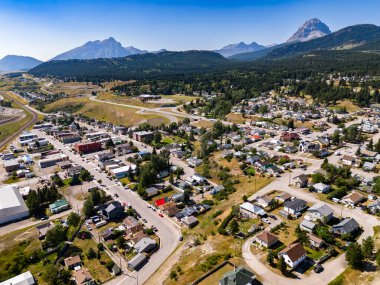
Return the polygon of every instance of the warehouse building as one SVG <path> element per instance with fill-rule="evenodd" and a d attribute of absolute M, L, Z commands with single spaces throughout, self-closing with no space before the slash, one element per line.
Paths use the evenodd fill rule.
<path fill-rule="evenodd" d="M 80 153 L 88 153 L 98 151 L 102 149 L 102 144 L 99 142 L 90 142 L 86 143 L 76 143 L 75 146 L 76 151 Z"/>
<path fill-rule="evenodd" d="M 30 271 L 28 271 L 23 273 L 22 273 L 12 278 L 7 280 L 0 283 L 0 285 L 32 285 L 36 284 L 36 283 L 33 276 Z"/>
<path fill-rule="evenodd" d="M 3 224 L 18 220 L 20 220 L 29 216 L 29 211 L 18 189 L 18 186 L 14 185 L 8 185 L 6 186 L 0 187 L 0 224 Z"/>

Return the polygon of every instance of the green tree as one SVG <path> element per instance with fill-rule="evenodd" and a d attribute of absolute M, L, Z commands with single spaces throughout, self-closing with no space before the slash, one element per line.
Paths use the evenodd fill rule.
<path fill-rule="evenodd" d="M 94 205 L 92 201 L 92 199 L 88 199 L 84 202 L 82 211 L 84 216 L 87 218 L 91 216 L 94 210 Z"/>
<path fill-rule="evenodd" d="M 73 186 L 81 184 L 81 182 L 78 175 L 76 174 L 74 174 L 71 178 L 69 183 L 72 187 Z"/>
<path fill-rule="evenodd" d="M 235 233 L 239 232 L 239 225 L 237 221 L 235 220 L 237 219 L 233 219 L 231 222 L 230 226 L 230 230 L 232 234 L 237 234 Z"/>
<path fill-rule="evenodd" d="M 46 266 L 45 264 L 45 269 L 42 277 L 46 283 L 46 284 L 51 285 L 59 285 L 70 284 L 71 274 L 71 272 L 67 270 L 63 269 L 59 269 L 58 267 L 51 264 L 47 264 Z"/>
<path fill-rule="evenodd" d="M 97 257 L 97 254 L 95 250 L 91 247 L 90 247 L 87 252 L 86 254 L 88 258 L 89 259 L 93 259 Z"/>
<path fill-rule="evenodd" d="M 60 244 L 64 241 L 66 240 L 66 238 L 67 228 L 65 227 L 61 224 L 57 224 L 52 228 L 47 231 L 45 239 L 45 242 L 51 246 L 54 247 Z"/>
<path fill-rule="evenodd" d="M 368 150 L 372 151 L 374 147 L 373 142 L 373 140 L 372 137 L 367 145 L 367 150 Z"/>
<path fill-rule="evenodd" d="M 272 251 L 274 250 L 269 250 L 267 256 L 266 260 L 272 267 L 274 264 L 274 259 L 276 256 L 276 254 Z"/>
<path fill-rule="evenodd" d="M 347 262 L 351 267 L 355 269 L 359 269 L 362 266 L 364 258 L 362 251 L 362 250 L 359 244 L 355 242 L 352 242 L 348 247 L 346 253 L 346 260 Z"/>
<path fill-rule="evenodd" d="M 373 256 L 374 248 L 375 250 L 373 238 L 370 236 L 363 240 L 362 245 L 362 251 L 364 258 L 368 259 L 372 257 Z"/>
<path fill-rule="evenodd" d="M 122 235 L 120 236 L 116 239 L 116 243 L 118 247 L 118 248 L 123 249 L 124 249 L 126 242 L 123 236 Z"/>
<path fill-rule="evenodd" d="M 282 255 L 279 259 L 279 260 L 277 264 L 277 269 L 278 269 L 283 273 L 287 272 L 286 271 L 287 266 L 286 265 L 285 260 L 283 256 Z"/>
<path fill-rule="evenodd" d="M 80 221 L 80 217 L 77 213 L 73 212 L 71 213 L 70 213 L 67 219 L 67 223 L 70 227 L 71 226 L 75 227 L 79 225 Z"/>

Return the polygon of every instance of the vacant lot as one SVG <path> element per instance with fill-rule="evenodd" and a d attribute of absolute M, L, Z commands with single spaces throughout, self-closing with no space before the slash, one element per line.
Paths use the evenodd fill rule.
<path fill-rule="evenodd" d="M 234 269 L 234 267 L 229 264 L 226 264 L 221 268 L 205 279 L 201 282 L 198 284 L 201 285 L 218 284 L 219 280 L 222 278 L 225 273 L 230 271 Z"/>
<path fill-rule="evenodd" d="M 109 122 L 126 126 L 130 126 L 135 125 L 143 121 L 151 122 L 155 124 L 168 123 L 168 119 L 159 115 L 151 114 L 138 114 L 137 109 L 114 105 L 104 104 L 98 102 L 92 101 L 87 98 L 64 98 L 47 105 L 44 111 L 48 112 L 55 111 L 66 111 L 82 115 L 102 121 Z"/>

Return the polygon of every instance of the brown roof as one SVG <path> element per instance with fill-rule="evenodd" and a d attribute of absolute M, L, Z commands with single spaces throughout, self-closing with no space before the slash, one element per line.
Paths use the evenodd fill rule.
<path fill-rule="evenodd" d="M 176 203 L 173 201 L 169 201 L 171 202 L 168 202 L 159 206 L 160 209 L 163 210 L 163 211 L 175 206 L 176 206 Z"/>
<path fill-rule="evenodd" d="M 142 238 L 147 237 L 147 233 L 146 235 L 143 231 L 141 231 L 131 236 L 125 237 L 126 240 L 129 240 L 133 242 L 134 243 L 135 243 L 139 242 Z"/>
<path fill-rule="evenodd" d="M 310 233 L 307 233 L 307 235 L 309 239 L 310 240 L 315 242 L 319 244 L 323 243 L 323 240 L 316 236 Z"/>
<path fill-rule="evenodd" d="M 360 202 L 365 197 L 359 193 L 355 192 L 345 197 L 344 199 L 350 199 L 354 204 L 355 202 L 355 204 Z"/>
<path fill-rule="evenodd" d="M 69 267 L 73 265 L 81 262 L 81 259 L 79 255 L 76 255 L 76 256 L 65 258 L 64 261 L 66 267 Z"/>
<path fill-rule="evenodd" d="M 342 160 L 353 161 L 354 159 L 354 157 L 347 155 L 343 155 Z"/>
<path fill-rule="evenodd" d="M 127 217 L 123 220 L 123 224 L 127 227 L 129 227 L 135 225 L 137 225 L 135 224 L 139 222 L 134 218 L 135 217 L 129 216 Z"/>
<path fill-rule="evenodd" d="M 288 255 L 288 256 L 292 262 L 296 261 L 297 260 L 302 256 L 306 254 L 306 252 L 302 245 L 299 243 L 295 243 L 290 245 L 285 248 L 279 253 L 280 255 L 284 254 Z"/>
<path fill-rule="evenodd" d="M 88 281 L 93 280 L 93 278 L 91 274 L 87 268 L 83 268 L 75 272 L 74 275 L 75 281 L 77 285 L 83 284 Z"/>
<path fill-rule="evenodd" d="M 256 236 L 259 239 L 265 243 L 269 245 L 274 243 L 274 242 L 278 241 L 278 238 L 274 235 L 272 234 L 268 231 L 264 231 L 262 232 Z"/>
<path fill-rule="evenodd" d="M 138 225 L 134 225 L 126 229 L 126 235 L 128 235 L 135 234 L 135 233 L 143 231 L 143 226 L 140 224 L 136 224 Z"/>

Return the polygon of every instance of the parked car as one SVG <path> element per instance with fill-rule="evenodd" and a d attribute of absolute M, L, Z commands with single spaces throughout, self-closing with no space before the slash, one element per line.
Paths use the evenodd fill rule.
<path fill-rule="evenodd" d="M 323 270 L 323 266 L 319 264 L 317 264 L 313 269 L 314 272 L 317 273 L 321 272 Z"/>

